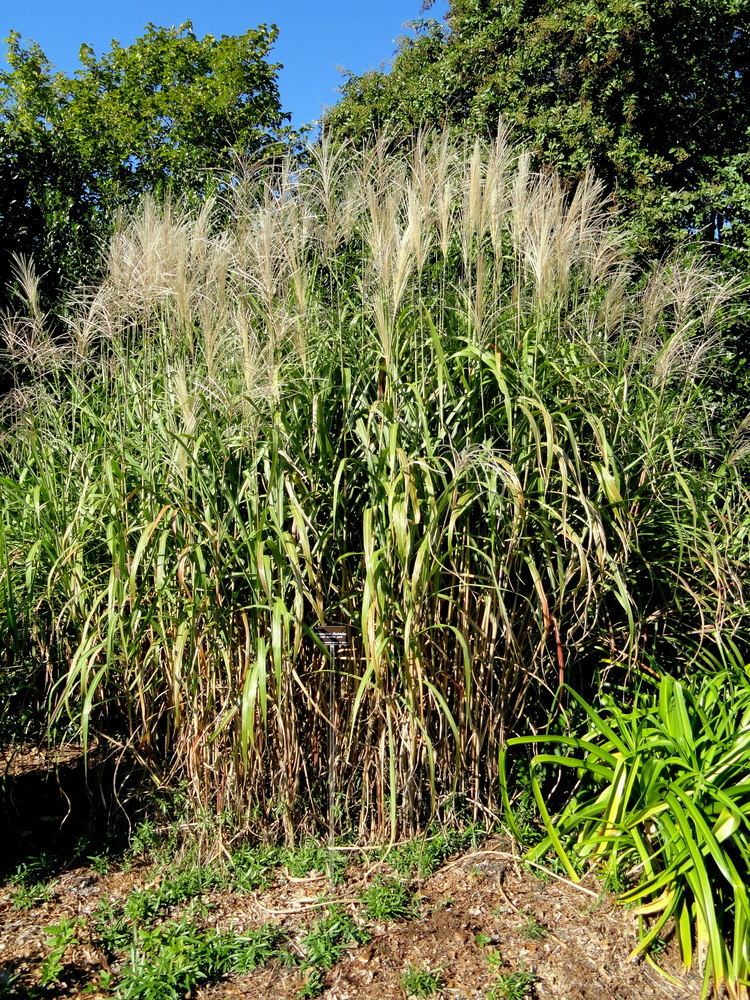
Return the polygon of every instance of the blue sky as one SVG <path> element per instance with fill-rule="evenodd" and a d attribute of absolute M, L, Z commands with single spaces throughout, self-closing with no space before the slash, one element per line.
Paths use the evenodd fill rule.
<path fill-rule="evenodd" d="M 25 39 L 38 41 L 56 67 L 70 73 L 76 66 L 78 50 L 82 42 L 91 43 L 98 54 L 107 49 L 113 37 L 125 45 L 133 41 L 149 21 L 162 25 L 175 25 L 191 19 L 197 34 L 236 34 L 262 22 L 277 24 L 281 33 L 274 51 L 275 60 L 285 64 L 279 79 L 284 110 L 292 112 L 295 125 L 317 119 L 323 107 L 336 103 L 341 76 L 338 70 L 340 66 L 358 73 L 378 68 L 392 56 L 397 36 L 404 33 L 403 23 L 420 17 L 420 0 L 233 0 L 206 0 L 201 3 L 163 0 L 6 0 L 0 4 L 0 29 L 4 39 L 12 28 L 22 33 Z M 428 16 L 442 18 L 447 6 L 447 0 L 438 0 Z"/>

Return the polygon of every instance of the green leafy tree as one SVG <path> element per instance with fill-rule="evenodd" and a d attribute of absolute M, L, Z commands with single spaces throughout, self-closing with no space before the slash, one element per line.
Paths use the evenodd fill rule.
<path fill-rule="evenodd" d="M 390 71 L 349 77 L 343 85 L 343 99 L 327 116 L 329 131 L 359 140 L 386 122 L 408 129 L 425 122 L 445 122 L 475 135 L 495 131 L 500 116 L 545 162 L 574 178 L 591 166 L 608 183 L 618 206 L 628 214 L 644 253 L 661 253 L 686 232 L 740 249 L 750 245 L 750 75 L 749 0 L 452 0 L 445 25 L 432 21 L 418 22 L 416 36 L 402 41 Z"/>
<path fill-rule="evenodd" d="M 56 125 L 60 101 L 56 93 L 51 66 L 37 44 L 21 50 L 17 36 L 11 36 L 9 57 L 11 69 L 0 75 L 0 302 L 4 302 L 5 286 L 10 278 L 13 254 L 32 255 L 45 275 L 45 287 L 58 288 L 65 275 L 80 275 L 93 254 L 97 232 L 94 193 L 75 150 L 68 145 Z"/>
<path fill-rule="evenodd" d="M 8 39 L 8 69 L 0 74 L 0 281 L 7 281 L 13 253 L 32 254 L 43 273 L 48 294 L 90 272 L 100 237 L 107 231 L 117 207 L 130 205 L 147 191 L 160 198 L 171 187 L 183 198 L 201 199 L 224 181 L 238 160 L 270 156 L 289 131 L 281 109 L 277 81 L 278 65 L 267 59 L 278 32 L 265 24 L 237 36 L 196 36 L 189 21 L 175 29 L 148 25 L 144 34 L 128 47 L 113 41 L 111 49 L 99 58 L 88 44 L 80 49 L 80 68 L 71 76 L 55 72 L 38 43 L 25 46 L 15 31 Z"/>

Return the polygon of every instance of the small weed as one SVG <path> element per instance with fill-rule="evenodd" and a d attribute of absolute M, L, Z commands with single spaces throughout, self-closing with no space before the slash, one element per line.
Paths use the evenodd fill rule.
<path fill-rule="evenodd" d="M 29 859 L 17 866 L 15 873 L 9 878 L 9 883 L 13 885 L 26 885 L 37 884 L 43 881 L 48 881 L 54 866 L 54 859 L 46 853 L 42 853 Z"/>
<path fill-rule="evenodd" d="M 501 969 L 504 963 L 501 952 L 498 949 L 494 948 L 485 953 L 486 959 L 490 967 L 494 970 Z"/>
<path fill-rule="evenodd" d="M 359 927 L 351 916 L 338 906 L 331 906 L 327 916 L 315 922 L 302 943 L 305 954 L 305 965 L 326 969 L 331 968 L 350 944 L 362 944 L 369 940 L 369 934 L 363 929 Z"/>
<path fill-rule="evenodd" d="M 91 922 L 92 932 L 105 951 L 112 955 L 123 950 L 131 943 L 133 936 L 133 930 L 131 925 L 124 915 L 123 906 L 108 898 L 103 898 L 97 906 L 92 915 Z"/>
<path fill-rule="evenodd" d="M 667 942 L 662 936 L 657 936 L 650 945 L 649 954 L 653 957 L 657 957 L 663 954 L 667 946 Z"/>
<path fill-rule="evenodd" d="M 302 1000 L 319 997 L 325 989 L 325 977 L 324 973 L 321 969 L 313 967 L 307 970 L 304 984 L 298 991 L 298 997 Z"/>
<path fill-rule="evenodd" d="M 408 885 L 396 878 L 376 881 L 362 893 L 360 897 L 367 917 L 381 923 L 393 920 L 407 919 L 416 915 L 416 906 L 414 896 Z"/>
<path fill-rule="evenodd" d="M 47 902 L 51 899 L 54 885 L 54 883 L 38 882 L 36 883 L 19 885 L 11 892 L 11 903 L 14 908 L 20 910 L 29 910 L 40 904 Z"/>
<path fill-rule="evenodd" d="M 472 826 L 463 831 L 449 830 L 439 830 L 424 838 L 416 839 L 395 849 L 387 854 L 387 860 L 397 874 L 406 877 L 428 878 L 446 860 L 454 854 L 476 844 L 483 831 L 478 827 Z"/>
<path fill-rule="evenodd" d="M 629 887 L 625 873 L 619 865 L 613 864 L 609 864 L 603 880 L 603 886 L 605 890 L 615 895 L 625 891 Z"/>
<path fill-rule="evenodd" d="M 328 871 L 329 865 L 329 850 L 313 841 L 308 841 L 305 845 L 299 848 L 285 851 L 283 857 L 283 861 L 290 876 L 294 878 L 303 878 L 315 871 L 325 875 Z"/>
<path fill-rule="evenodd" d="M 268 923 L 254 930 L 236 938 L 234 946 L 233 971 L 240 973 L 245 973 L 264 965 L 274 959 L 279 959 L 287 964 L 294 961 L 289 952 L 281 950 L 280 946 L 287 939 L 284 931 L 276 925 Z"/>
<path fill-rule="evenodd" d="M 440 971 L 425 969 L 409 966 L 403 973 L 401 977 L 401 986 L 408 997 L 427 998 L 435 995 L 441 989 L 442 983 Z"/>
<path fill-rule="evenodd" d="M 549 933 L 548 928 L 543 925 L 533 914 L 525 914 L 525 922 L 522 931 L 525 938 L 534 941 L 544 939 Z"/>
<path fill-rule="evenodd" d="M 480 948 L 484 948 L 492 943 L 492 938 L 488 935 L 484 933 L 480 932 L 475 935 L 475 944 Z"/>
<path fill-rule="evenodd" d="M 115 988 L 115 978 L 112 972 L 101 970 L 97 976 L 82 990 L 82 994 L 101 993 L 108 994 L 114 992 Z"/>
<path fill-rule="evenodd" d="M 106 855 L 101 854 L 97 855 L 92 855 L 87 858 L 94 872 L 100 876 L 104 876 L 108 874 L 110 870 L 110 860 Z"/>
<path fill-rule="evenodd" d="M 161 907 L 161 895 L 157 887 L 146 889 L 136 889 L 130 892 L 124 904 L 124 913 L 127 920 L 132 924 L 139 925 L 149 922 L 155 917 Z"/>
<path fill-rule="evenodd" d="M 130 839 L 129 852 L 133 857 L 140 858 L 144 858 L 152 855 L 159 843 L 159 838 L 155 825 L 149 820 L 145 820 L 138 825 L 134 831 Z"/>
<path fill-rule="evenodd" d="M 273 870 L 284 862 L 284 852 L 272 847 L 242 847 L 233 854 L 231 860 L 231 874 L 235 887 L 246 892 L 256 891 L 265 887 L 270 883 Z"/>
<path fill-rule="evenodd" d="M 522 968 L 517 971 L 501 974 L 487 994 L 486 1000 L 530 1000 L 532 994 L 531 992 L 537 977 L 532 973 Z"/>
<path fill-rule="evenodd" d="M 28 910 L 51 899 L 55 882 L 49 878 L 53 865 L 51 857 L 46 854 L 41 854 L 36 857 L 28 860 L 17 867 L 16 871 L 9 880 L 9 884 L 14 887 L 11 893 L 11 903 L 15 909 Z"/>
<path fill-rule="evenodd" d="M 64 967 L 64 960 L 67 950 L 77 943 L 77 931 L 80 925 L 79 920 L 69 919 L 63 919 L 60 923 L 50 926 L 47 930 L 47 942 L 49 949 L 49 953 L 43 961 L 40 970 L 40 984 L 45 987 L 56 984 Z"/>

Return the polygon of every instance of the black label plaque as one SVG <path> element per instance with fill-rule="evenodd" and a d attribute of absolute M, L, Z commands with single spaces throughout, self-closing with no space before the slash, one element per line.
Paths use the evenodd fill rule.
<path fill-rule="evenodd" d="M 344 624 L 339 624 L 335 625 L 316 625 L 311 628 L 315 635 L 329 650 L 334 651 L 348 647 L 351 639 L 351 630 L 349 626 Z"/>

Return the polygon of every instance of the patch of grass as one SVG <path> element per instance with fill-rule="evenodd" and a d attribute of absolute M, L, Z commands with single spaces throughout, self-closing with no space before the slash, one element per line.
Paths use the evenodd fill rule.
<path fill-rule="evenodd" d="M 549 933 L 548 928 L 541 923 L 533 914 L 526 914 L 522 932 L 525 938 L 532 941 L 544 939 Z"/>
<path fill-rule="evenodd" d="M 27 885 L 21 885 L 14 889 L 11 894 L 11 903 L 14 908 L 20 910 L 29 910 L 43 903 L 47 902 L 52 898 L 54 883 L 40 882 Z"/>
<path fill-rule="evenodd" d="M 305 972 L 305 980 L 302 986 L 298 991 L 298 997 L 302 1000 L 306 1000 L 320 996 L 325 988 L 325 974 L 320 968 L 312 967 Z"/>
<path fill-rule="evenodd" d="M 188 921 L 171 921 L 152 929 L 141 930 L 130 954 L 130 963 L 125 967 L 116 991 L 119 1000 L 171 1000 L 188 995 L 200 983 L 216 981 L 230 972 L 247 972 L 275 958 L 286 960 L 290 957 L 278 947 L 286 936 L 280 928 L 268 924 L 243 936 L 200 929 Z"/>
<path fill-rule="evenodd" d="M 454 854 L 477 844 L 484 832 L 480 826 L 471 826 L 464 830 L 443 830 L 428 832 L 427 836 L 413 840 L 396 848 L 387 854 L 387 860 L 396 873 L 402 876 L 426 878 L 435 872 L 445 860 Z"/>
<path fill-rule="evenodd" d="M 487 993 L 486 1000 L 531 1000 L 533 988 L 537 978 L 533 973 L 522 968 L 515 971 L 499 975 L 496 981 Z"/>
<path fill-rule="evenodd" d="M 427 998 L 435 995 L 442 987 L 441 973 L 437 970 L 432 970 L 410 966 L 402 973 L 400 982 L 403 989 L 408 997 Z"/>
<path fill-rule="evenodd" d="M 133 939 L 133 927 L 124 914 L 124 908 L 122 904 L 110 898 L 102 898 L 91 916 L 91 930 L 96 939 L 108 954 L 113 955 L 127 947 Z"/>
<path fill-rule="evenodd" d="M 329 908 L 328 914 L 314 923 L 311 929 L 302 941 L 305 957 L 305 965 L 325 969 L 331 968 L 350 945 L 366 943 L 370 937 L 366 930 L 358 926 L 353 917 L 340 907 L 334 905 Z"/>
<path fill-rule="evenodd" d="M 266 887 L 272 881 L 272 873 L 285 861 L 286 853 L 277 848 L 265 846 L 261 847 L 243 847 L 234 852 L 231 857 L 230 868 L 230 873 L 233 883 L 233 887 L 245 892 L 252 892 Z"/>
<path fill-rule="evenodd" d="M 303 878 L 316 871 L 324 875 L 328 870 L 330 853 L 327 848 L 313 841 L 308 841 L 301 847 L 284 851 L 283 856 L 283 862 L 290 876 L 294 878 Z"/>
<path fill-rule="evenodd" d="M 394 920 L 407 919 L 416 915 L 417 909 L 416 901 L 413 893 L 407 884 L 399 879 L 378 879 L 363 892 L 360 897 L 366 917 L 381 923 Z"/>

